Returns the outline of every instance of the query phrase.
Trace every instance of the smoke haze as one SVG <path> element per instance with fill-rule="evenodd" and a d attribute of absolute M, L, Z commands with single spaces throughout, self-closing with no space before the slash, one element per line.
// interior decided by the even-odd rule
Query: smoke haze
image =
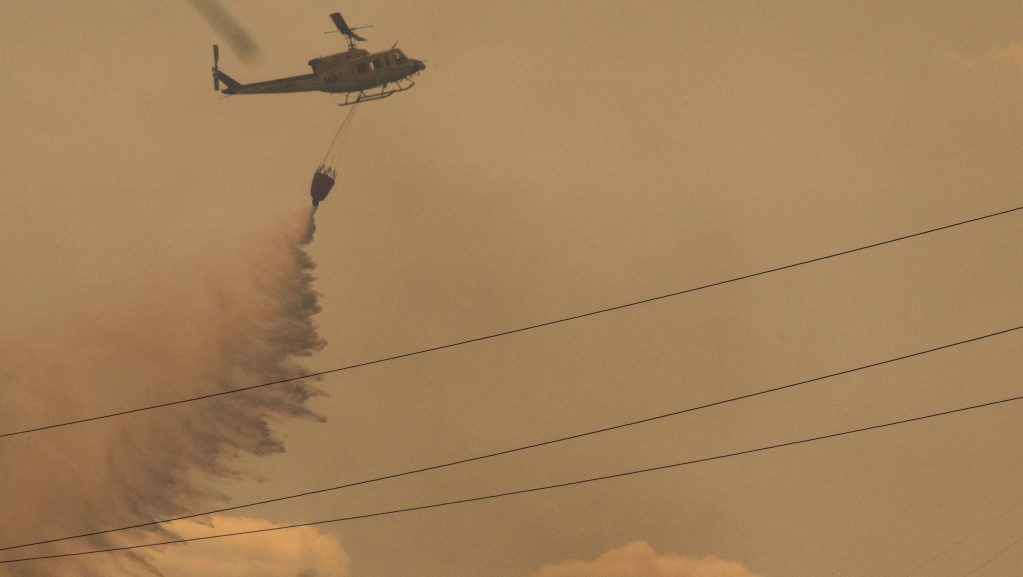
<path fill-rule="evenodd" d="M 298 359 L 324 347 L 313 318 L 320 309 L 312 286 L 314 265 L 304 249 L 315 232 L 311 211 L 305 211 L 253 235 L 244 245 L 203 254 L 93 310 L 48 331 L 48 336 L 5 343 L 0 348 L 0 429 L 6 432 L 293 377 L 305 372 Z M 0 504 L 7 520 L 0 527 L 0 545 L 5 546 L 109 528 L 194 512 L 225 503 L 226 480 L 257 477 L 240 464 L 240 457 L 284 452 L 284 442 L 271 425 L 284 418 L 323 419 L 307 407 L 307 399 L 323 393 L 309 382 L 294 382 L 104 421 L 9 438 L 0 443 Z M 0 575 L 137 575 L 143 566 L 156 573 L 150 552 L 1 565 Z M 85 546 L 80 542 L 7 551 L 4 558 L 72 551 Z M 89 546 L 123 544 L 127 536 L 87 538 Z"/>
<path fill-rule="evenodd" d="M 763 577 L 750 571 L 738 563 L 723 560 L 713 556 L 697 559 L 675 555 L 658 555 L 652 546 L 643 541 L 637 541 L 620 548 L 606 552 L 592 562 L 576 560 L 547 565 L 533 574 L 533 577 Z"/>

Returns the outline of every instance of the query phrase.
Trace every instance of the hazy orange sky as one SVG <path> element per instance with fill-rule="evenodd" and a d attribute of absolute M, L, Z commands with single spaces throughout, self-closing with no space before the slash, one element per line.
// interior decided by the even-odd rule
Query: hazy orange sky
<path fill-rule="evenodd" d="M 245 62 L 187 1 L 148 3 L 7 0 L 0 5 L 0 192 L 0 433 L 387 357 L 654 297 L 1023 206 L 1023 7 L 1018 3 L 641 1 L 221 2 L 259 48 L 260 58 Z M 0 447 L 0 547 L 316 489 L 534 443 L 832 373 L 1023 325 L 1023 211 L 825 261 L 555 326 L 330 375 L 313 385 L 3 439 Z M 169 576 L 246 575 L 569 577 L 957 577 L 1016 577 L 1023 566 L 1023 538 L 1023 407 L 1013 403 L 928 421 L 660 472 L 478 503 L 164 549 L 138 557 L 116 554 L 0 566 L 0 575 L 135 575 L 145 563 Z M 234 513 L 213 523 L 225 531 L 314 521 L 504 492 L 746 450 L 1021 395 L 1023 330 L 759 398 L 493 460 Z M 220 68 L 242 83 L 307 73 L 307 60 L 345 49 L 327 16 L 336 10 L 365 31 L 368 51 L 397 46 L 428 65 L 413 90 L 359 108 L 335 189 L 315 213 L 316 238 L 303 248 L 311 178 L 346 111 L 322 93 L 223 97 L 211 90 L 212 43 L 221 43 Z M 190 536 L 210 529 L 186 522 L 172 531 Z"/>

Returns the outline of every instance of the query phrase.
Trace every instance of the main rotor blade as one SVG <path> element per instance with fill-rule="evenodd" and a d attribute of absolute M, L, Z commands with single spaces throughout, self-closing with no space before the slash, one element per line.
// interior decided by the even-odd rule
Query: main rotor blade
<path fill-rule="evenodd" d="M 365 39 L 357 35 L 347 24 L 339 12 L 334 12 L 330 16 L 335 25 L 341 33 L 357 41 L 365 41 Z"/>
<path fill-rule="evenodd" d="M 221 4 L 219 0 L 187 0 L 201 17 L 207 21 L 243 61 L 252 62 L 259 58 L 259 48 L 247 32 L 230 14 Z"/>

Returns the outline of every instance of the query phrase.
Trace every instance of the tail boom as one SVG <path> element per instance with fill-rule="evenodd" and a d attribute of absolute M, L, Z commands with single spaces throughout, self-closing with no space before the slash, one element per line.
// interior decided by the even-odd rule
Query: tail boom
<path fill-rule="evenodd" d="M 219 78 L 229 87 L 221 92 L 228 94 L 260 94 L 323 91 L 323 81 L 314 74 L 310 74 L 247 84 L 242 84 L 219 71 Z"/>

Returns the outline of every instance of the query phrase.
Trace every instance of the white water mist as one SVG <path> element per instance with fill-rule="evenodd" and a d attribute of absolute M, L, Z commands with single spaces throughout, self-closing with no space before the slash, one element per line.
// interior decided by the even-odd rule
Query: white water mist
<path fill-rule="evenodd" d="M 305 374 L 299 360 L 324 346 L 313 318 L 319 310 L 312 274 L 314 265 L 305 250 L 314 233 L 312 211 L 308 211 L 259 232 L 237 247 L 207 252 L 95 309 L 65 321 L 46 337 L 3 343 L 0 347 L 0 430 L 5 432 L 238 388 Z M 239 467 L 239 457 L 283 452 L 284 442 L 273 426 L 285 418 L 323 419 L 307 407 L 308 398 L 321 393 L 308 379 L 141 413 L 0 440 L 0 547 L 131 524 L 214 508 L 226 501 L 227 480 L 258 475 Z M 146 552 L 0 565 L 0 575 L 133 575 L 154 570 Z M 115 535 L 3 552 L 0 558 L 56 553 L 128 542 L 128 536 Z"/>

